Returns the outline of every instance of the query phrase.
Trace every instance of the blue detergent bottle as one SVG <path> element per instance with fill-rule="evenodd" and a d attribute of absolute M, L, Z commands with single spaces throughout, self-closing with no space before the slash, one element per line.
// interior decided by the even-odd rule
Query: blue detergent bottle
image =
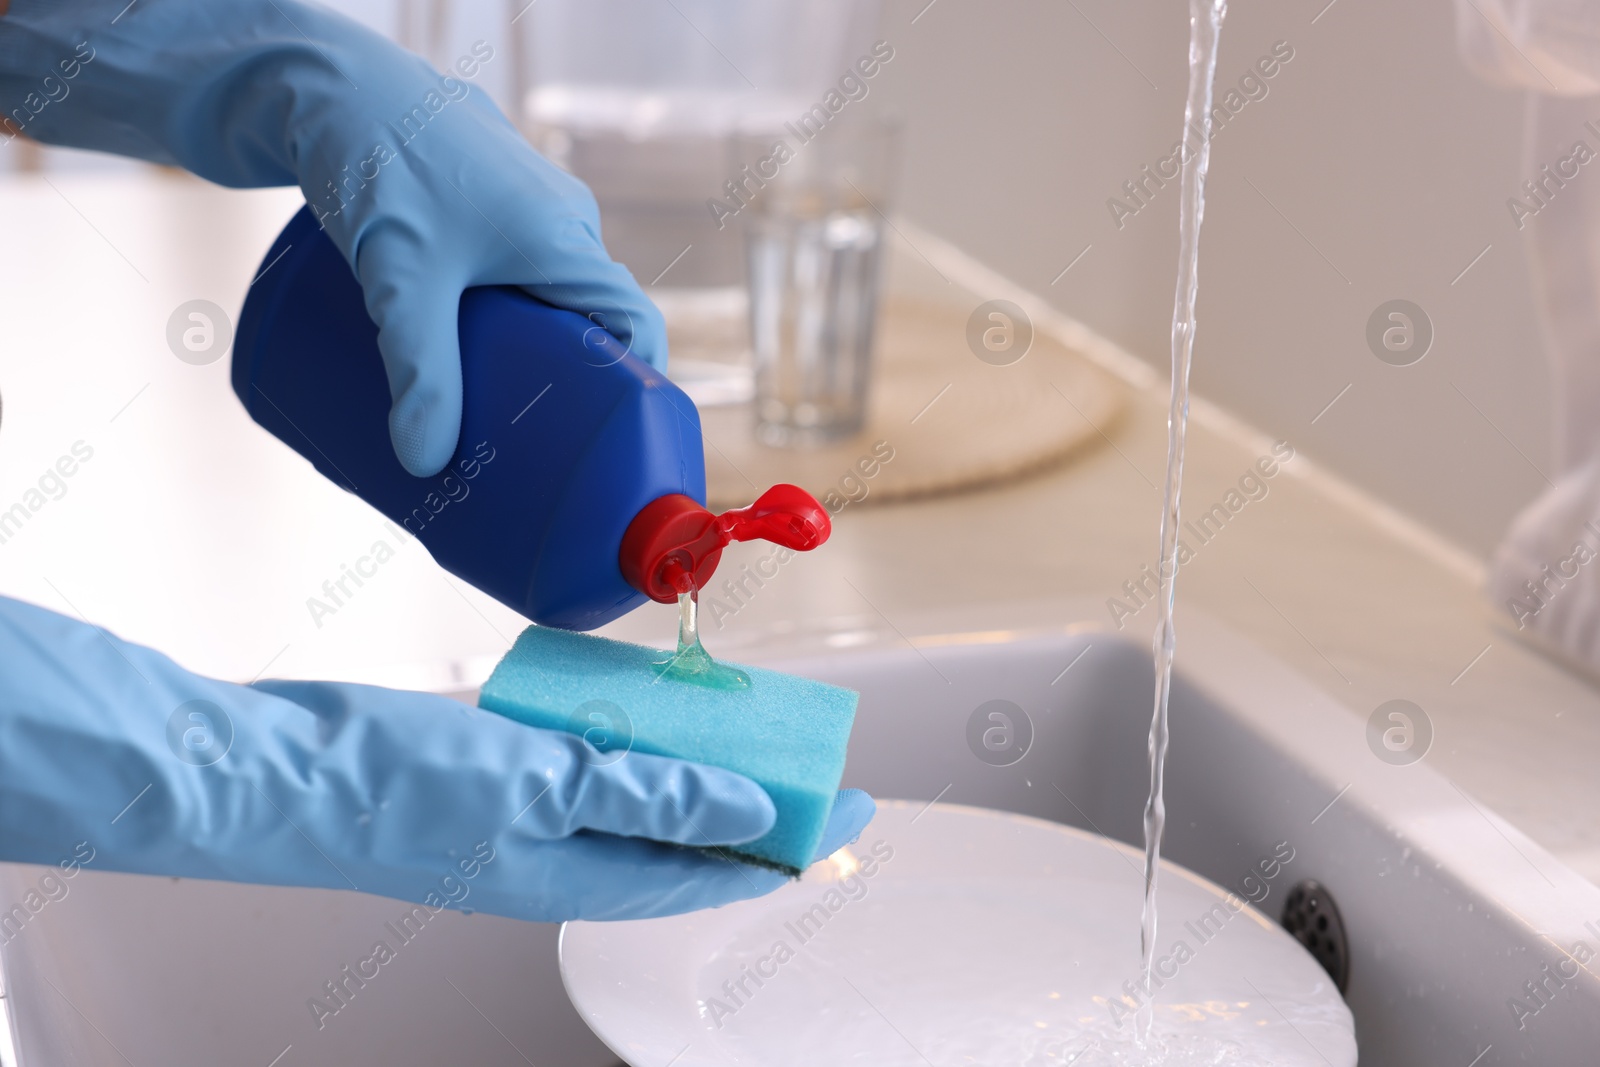
<path fill-rule="evenodd" d="M 458 318 L 463 381 L 463 419 L 457 451 L 443 471 L 429 479 L 411 476 L 393 454 L 388 431 L 389 387 L 358 279 L 307 208 L 300 210 L 275 241 L 241 311 L 233 354 L 232 385 L 251 418 L 312 463 L 321 474 L 366 501 L 418 539 L 444 568 L 537 623 L 584 631 L 601 626 L 650 599 L 666 602 L 705 586 L 727 542 L 761 537 L 803 551 L 823 542 L 831 529 L 826 510 L 801 489 L 778 485 L 746 509 L 715 515 L 707 510 L 701 428 L 697 410 L 684 393 L 603 329 L 576 312 L 555 308 L 511 287 L 479 287 L 462 293 Z"/>

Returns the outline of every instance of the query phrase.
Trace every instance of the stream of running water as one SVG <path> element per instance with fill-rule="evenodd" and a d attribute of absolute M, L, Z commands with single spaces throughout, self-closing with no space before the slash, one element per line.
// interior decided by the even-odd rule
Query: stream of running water
<path fill-rule="evenodd" d="M 1153 645 L 1155 669 L 1154 707 L 1149 737 L 1150 791 L 1143 818 L 1145 853 L 1144 884 L 1145 896 L 1141 928 L 1142 975 L 1145 994 L 1139 1020 L 1140 1034 L 1148 1035 L 1153 1022 L 1152 977 L 1157 931 L 1157 888 L 1165 820 L 1164 767 L 1169 740 L 1168 710 L 1175 645 L 1174 621 L 1181 489 L 1189 408 L 1189 379 L 1195 332 L 1200 228 L 1203 216 L 1217 48 L 1227 0 L 1190 0 L 1189 80 L 1182 139 L 1179 260 L 1171 335 L 1171 387 L 1168 420 L 1168 450 L 1160 529 L 1158 617 Z"/>

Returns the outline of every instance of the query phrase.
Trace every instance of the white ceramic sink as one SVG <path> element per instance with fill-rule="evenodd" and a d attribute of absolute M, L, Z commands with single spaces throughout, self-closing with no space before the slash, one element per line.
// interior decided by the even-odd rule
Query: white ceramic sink
<path fill-rule="evenodd" d="M 1404 1067 L 1593 1064 L 1600 1046 L 1600 980 L 1573 962 L 1600 948 L 1600 891 L 1421 762 L 1395 766 L 1369 749 L 1366 720 L 1217 624 L 1188 612 L 1182 618 L 1169 782 L 1168 856 L 1224 886 L 1237 887 L 1259 859 L 1287 841 L 1295 853 L 1258 907 L 1276 917 L 1291 883 L 1312 877 L 1328 887 L 1349 930 L 1349 988 L 1363 1065 Z M 477 915 L 442 914 L 320 1031 L 306 1003 L 346 964 L 362 957 L 402 908 L 395 902 L 351 893 L 298 891 L 90 872 L 2 945 L 6 997 L 22 1065 L 273 1065 L 423 1063 L 589 1067 L 615 1062 L 578 1018 L 562 991 L 556 960 L 556 928 Z M 814 634 L 741 650 L 741 657 L 851 686 L 863 695 L 845 779 L 877 794 L 1009 809 L 1137 841 L 1147 778 L 1144 747 L 1152 686 L 1144 645 L 1081 621 L 1030 630 L 940 633 L 923 625 L 909 648 L 896 631 Z M 968 744 L 974 711 L 999 699 L 1025 712 L 1033 736 L 1024 756 Z M 21 900 L 44 871 L 0 866 L 0 908 Z"/>

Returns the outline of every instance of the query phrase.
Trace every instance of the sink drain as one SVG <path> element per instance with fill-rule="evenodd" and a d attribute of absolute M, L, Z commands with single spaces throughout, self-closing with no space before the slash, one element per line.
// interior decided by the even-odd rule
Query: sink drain
<path fill-rule="evenodd" d="M 1326 888 L 1314 880 L 1304 880 L 1294 886 L 1287 895 L 1281 919 L 1282 926 L 1305 947 L 1330 975 L 1342 995 L 1347 990 L 1349 974 L 1349 955 L 1346 931 L 1338 909 Z"/>

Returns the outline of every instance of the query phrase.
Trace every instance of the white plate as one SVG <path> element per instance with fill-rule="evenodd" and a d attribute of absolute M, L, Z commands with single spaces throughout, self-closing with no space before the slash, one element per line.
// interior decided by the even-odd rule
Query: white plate
<path fill-rule="evenodd" d="M 1185 869 L 1162 865 L 1158 970 L 1152 1043 L 1141 1049 L 1128 993 L 1138 994 L 1142 856 L 1124 845 L 1062 825 L 993 810 L 880 800 L 878 815 L 857 844 L 812 867 L 802 879 L 762 898 L 692 915 L 632 922 L 566 924 L 561 937 L 561 968 L 567 990 L 592 1029 L 633 1067 L 764 1067 L 1053 1065 L 1212 1064 L 1354 1067 L 1356 1052 L 1352 1016 L 1324 971 L 1286 932 L 1240 900 Z M 1291 875 L 1253 882 L 1280 900 Z"/>

